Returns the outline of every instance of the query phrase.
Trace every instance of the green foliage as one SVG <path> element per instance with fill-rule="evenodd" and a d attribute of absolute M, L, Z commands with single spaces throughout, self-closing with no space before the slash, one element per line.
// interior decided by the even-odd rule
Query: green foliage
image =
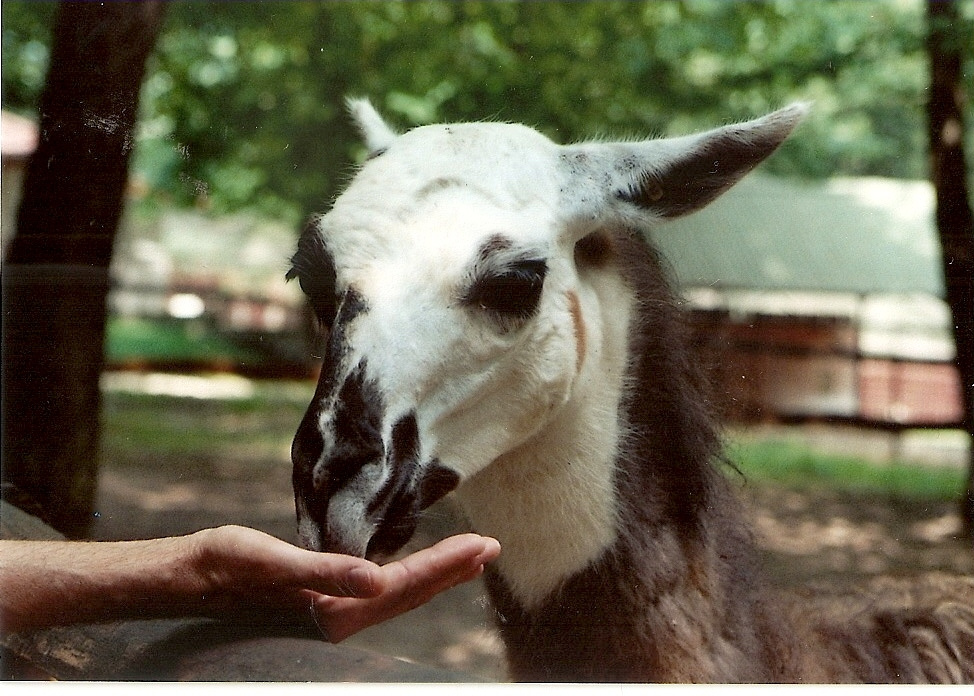
<path fill-rule="evenodd" d="M 324 209 L 341 184 L 360 149 L 342 110 L 346 95 L 369 95 L 392 121 L 403 128 L 438 120 L 497 119 L 534 123 L 560 142 L 600 135 L 672 134 L 754 116 L 792 99 L 813 99 L 816 106 L 808 122 L 768 165 L 772 172 L 817 177 L 849 173 L 921 178 L 926 175 L 924 113 L 925 72 L 923 4 L 915 0 L 864 2 L 859 0 L 730 2 L 719 0 L 660 0 L 652 2 L 433 2 L 173 2 L 146 79 L 136 166 L 153 194 L 165 201 L 204 206 L 216 212 L 256 208 L 294 222 L 309 211 Z M 3 107 L 30 110 L 39 91 L 52 4 L 3 0 Z"/>
<path fill-rule="evenodd" d="M 56 3 L 32 3 L 10 2 L 5 1 L 0 5 L 2 33 L 2 59 L 2 96 L 3 108 L 26 112 L 36 109 L 36 103 L 45 81 L 50 52 L 51 31 Z"/>

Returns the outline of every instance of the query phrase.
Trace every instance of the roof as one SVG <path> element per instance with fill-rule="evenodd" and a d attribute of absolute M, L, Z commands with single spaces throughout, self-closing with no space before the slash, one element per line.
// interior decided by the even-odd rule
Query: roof
<path fill-rule="evenodd" d="M 804 183 L 752 174 L 708 207 L 692 215 L 660 225 L 651 236 L 673 268 L 678 282 L 684 288 L 704 287 L 767 291 L 851 292 L 861 294 L 926 294 L 944 297 L 944 284 L 940 261 L 940 247 L 934 224 L 934 191 L 928 182 L 872 178 L 836 179 L 819 183 Z"/>

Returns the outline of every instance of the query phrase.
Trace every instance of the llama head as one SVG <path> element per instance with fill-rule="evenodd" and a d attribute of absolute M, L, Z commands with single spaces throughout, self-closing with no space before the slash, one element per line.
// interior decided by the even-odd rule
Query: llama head
<path fill-rule="evenodd" d="M 687 137 L 644 141 L 558 145 L 531 128 L 512 124 L 474 123 L 420 127 L 398 136 L 365 100 L 349 104 L 371 154 L 327 214 L 313 218 L 301 236 L 289 276 L 297 279 L 329 334 L 319 384 L 291 447 L 299 536 L 308 548 L 380 557 L 397 550 L 412 536 L 419 512 L 498 459 L 537 436 L 572 399 L 581 375 L 598 369 L 599 352 L 613 319 L 597 286 L 610 270 L 599 267 L 607 244 L 604 230 L 621 224 L 640 227 L 696 210 L 713 200 L 777 148 L 805 113 L 797 104 L 757 120 Z"/>

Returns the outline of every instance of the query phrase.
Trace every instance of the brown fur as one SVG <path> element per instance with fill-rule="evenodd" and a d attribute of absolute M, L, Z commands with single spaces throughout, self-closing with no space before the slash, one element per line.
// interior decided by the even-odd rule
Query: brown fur
<path fill-rule="evenodd" d="M 511 677 L 520 681 L 804 682 L 974 682 L 974 579 L 934 577 L 915 583 L 885 580 L 855 596 L 823 599 L 810 596 L 777 597 L 764 585 L 744 515 L 725 475 L 719 471 L 720 441 L 705 384 L 688 351 L 683 319 L 656 254 L 634 233 L 624 230 L 599 236 L 598 261 L 616 264 L 638 297 L 638 322 L 630 341 L 632 391 L 619 410 L 628 434 L 617 462 L 617 495 L 623 514 L 623 530 L 615 544 L 532 611 L 520 605 L 500 576 L 489 570 L 486 579 L 508 655 Z"/>
<path fill-rule="evenodd" d="M 569 291 L 567 295 L 571 317 L 572 317 L 574 334 L 576 345 L 576 370 L 580 371 L 587 351 L 586 340 L 586 333 L 580 303 L 578 296 L 575 292 Z"/>

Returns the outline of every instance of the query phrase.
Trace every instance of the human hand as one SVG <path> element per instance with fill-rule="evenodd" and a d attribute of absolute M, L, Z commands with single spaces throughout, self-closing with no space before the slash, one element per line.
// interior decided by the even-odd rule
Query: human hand
<path fill-rule="evenodd" d="M 479 576 L 487 563 L 495 559 L 501 550 L 496 540 L 472 534 L 451 537 L 399 560 L 381 566 L 366 560 L 350 556 L 307 551 L 256 530 L 244 527 L 225 526 L 205 530 L 189 536 L 194 545 L 192 568 L 196 576 L 194 594 L 202 600 L 207 615 L 221 615 L 256 608 L 262 613 L 275 609 L 310 614 L 327 639 L 336 643 L 367 627 L 395 617 L 425 603 L 438 593 Z"/>

